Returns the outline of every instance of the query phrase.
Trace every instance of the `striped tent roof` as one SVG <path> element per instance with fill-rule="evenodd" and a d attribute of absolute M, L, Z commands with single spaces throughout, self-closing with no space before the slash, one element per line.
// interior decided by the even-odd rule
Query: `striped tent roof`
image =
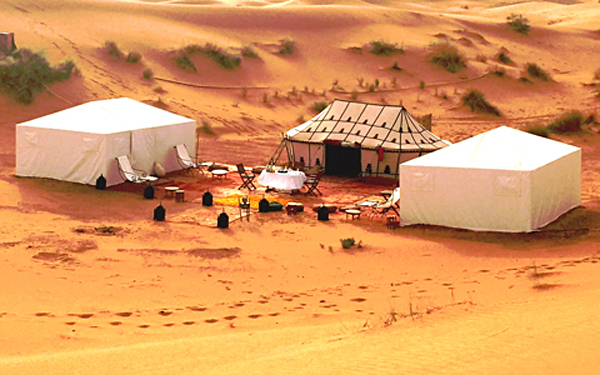
<path fill-rule="evenodd" d="M 415 120 L 403 106 L 398 106 L 364 103 L 341 100 L 336 100 L 312 119 L 288 131 L 285 136 L 292 141 L 307 143 L 341 142 L 350 145 L 354 144 L 367 149 L 376 149 L 381 147 L 388 151 L 415 152 L 430 152 L 447 146 L 448 142 L 444 141 Z"/>

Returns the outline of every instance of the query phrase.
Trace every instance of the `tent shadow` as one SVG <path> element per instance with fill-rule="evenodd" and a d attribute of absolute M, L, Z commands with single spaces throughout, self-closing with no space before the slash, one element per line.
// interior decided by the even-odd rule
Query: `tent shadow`
<path fill-rule="evenodd" d="M 510 250 L 524 251 L 540 249 L 550 249 L 574 244 L 600 235 L 600 212 L 580 206 L 562 215 L 558 219 L 535 232 L 527 233 L 512 233 L 476 231 L 429 225 L 413 225 L 401 228 L 400 233 L 432 241 L 438 241 L 450 246 L 460 253 L 468 255 L 492 256 L 486 253 L 476 254 L 464 243 L 484 243 L 497 245 Z M 499 256 L 496 252 L 493 256 Z"/>

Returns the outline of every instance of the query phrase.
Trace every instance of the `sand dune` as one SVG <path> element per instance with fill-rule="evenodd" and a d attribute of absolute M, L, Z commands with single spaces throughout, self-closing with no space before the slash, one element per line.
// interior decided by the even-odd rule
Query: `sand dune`
<path fill-rule="evenodd" d="M 600 206 L 599 109 L 594 73 L 599 69 L 598 3 L 465 1 L 461 2 L 349 1 L 211 1 L 21 0 L 0 3 L 3 31 L 15 31 L 18 47 L 42 50 L 52 63 L 73 59 L 80 73 L 67 81 L 51 85 L 28 107 L 0 94 L 0 306 L 0 374 L 204 373 L 235 374 L 419 373 L 459 374 L 486 373 L 535 374 L 560 373 L 595 374 L 599 362 L 594 345 L 599 339 L 597 319 Z M 249 222 L 238 219 L 237 207 L 203 207 L 198 202 L 207 189 L 219 198 L 238 194 L 239 178 L 233 173 L 225 181 L 179 173 L 170 174 L 158 186 L 157 194 L 167 211 L 167 222 L 151 221 L 158 200 L 143 200 L 138 186 L 118 185 L 107 190 L 56 181 L 15 177 L 15 125 L 86 101 L 127 96 L 198 120 L 200 158 L 227 164 L 264 165 L 276 149 L 283 132 L 314 115 L 313 104 L 338 98 L 404 105 L 414 116 L 433 114 L 433 132 L 453 143 L 504 124 L 520 129 L 547 124 L 566 110 L 579 109 L 590 119 L 579 133 L 551 137 L 582 148 L 582 206 L 534 234 L 492 234 L 428 227 L 386 229 L 383 218 L 351 220 L 336 212 L 327 223 L 317 221 L 311 206 L 326 202 L 346 206 L 388 187 L 329 177 L 322 182 L 323 197 L 298 197 L 308 210 L 293 217 L 284 213 L 252 214 Z M 173 60 L 189 46 L 204 46 L 209 43 L 235 56 L 250 47 L 259 58 L 241 57 L 240 66 L 228 71 L 200 54 L 190 55 L 197 72 L 181 69 Z M 466 60 L 466 67 L 453 74 L 430 62 L 431 44 L 454 44 Z M 502 117 L 473 113 L 461 103 L 461 95 L 475 88 L 502 112 Z M 104 42 L 114 41 L 124 54 L 137 50 L 143 59 L 132 65 L 107 55 Z M 525 15 L 532 25 L 528 35 L 517 34 L 505 24 L 512 12 Z M 370 53 L 370 43 L 377 40 L 395 44 L 405 52 L 382 57 Z M 187 191 L 184 205 L 164 197 L 164 186 L 174 183 Z M 526 75 L 527 63 L 537 63 L 551 78 L 545 82 Z M 215 229 L 216 216 L 225 209 L 233 219 L 227 232 Z M 339 241 L 352 236 L 362 247 L 343 251 Z M 291 56 L 278 53 L 285 39 L 295 42 Z M 290 200 L 289 194 L 261 190 L 255 194 Z M 513 62 L 497 61 L 501 51 Z M 143 78 L 148 69 L 154 78 Z"/>

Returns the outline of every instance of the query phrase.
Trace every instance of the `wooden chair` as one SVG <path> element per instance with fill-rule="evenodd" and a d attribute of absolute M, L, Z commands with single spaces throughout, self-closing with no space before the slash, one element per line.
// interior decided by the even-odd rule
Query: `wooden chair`
<path fill-rule="evenodd" d="M 132 166 L 128 156 L 124 155 L 116 158 L 117 163 L 120 176 L 122 177 L 125 182 L 138 183 L 150 183 L 154 182 L 158 180 L 158 178 L 153 176 L 148 176 L 146 172 L 141 170 L 135 169 Z"/>
<path fill-rule="evenodd" d="M 248 196 L 247 195 L 238 198 L 240 213 L 240 219 L 243 220 L 243 218 L 246 217 L 249 222 L 250 219 L 250 212 L 251 214 L 250 207 L 250 201 Z M 245 217 L 244 215 L 243 215 L 245 212 Z"/>
<path fill-rule="evenodd" d="M 255 176 L 253 173 L 247 171 L 244 166 L 243 163 L 240 163 L 236 165 L 238 173 L 239 174 L 242 181 L 242 185 L 239 186 L 238 189 L 247 188 L 250 190 L 257 189 L 255 185 L 254 185 L 252 181 L 254 180 Z"/>
<path fill-rule="evenodd" d="M 307 180 L 306 180 L 303 185 L 307 187 L 307 192 L 306 190 L 305 195 L 312 195 L 317 196 L 322 194 L 318 188 L 321 179 L 324 174 L 324 170 L 319 170 L 316 175 L 311 175 L 307 176 Z"/>

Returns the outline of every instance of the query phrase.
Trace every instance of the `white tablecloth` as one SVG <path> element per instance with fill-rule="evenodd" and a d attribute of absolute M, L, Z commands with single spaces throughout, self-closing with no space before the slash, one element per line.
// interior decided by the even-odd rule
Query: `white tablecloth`
<path fill-rule="evenodd" d="M 306 176 L 304 172 L 298 171 L 294 171 L 290 170 L 286 173 L 270 172 L 263 170 L 259 176 L 257 182 L 262 185 L 268 187 L 281 190 L 297 190 L 301 188 L 306 180 Z"/>

